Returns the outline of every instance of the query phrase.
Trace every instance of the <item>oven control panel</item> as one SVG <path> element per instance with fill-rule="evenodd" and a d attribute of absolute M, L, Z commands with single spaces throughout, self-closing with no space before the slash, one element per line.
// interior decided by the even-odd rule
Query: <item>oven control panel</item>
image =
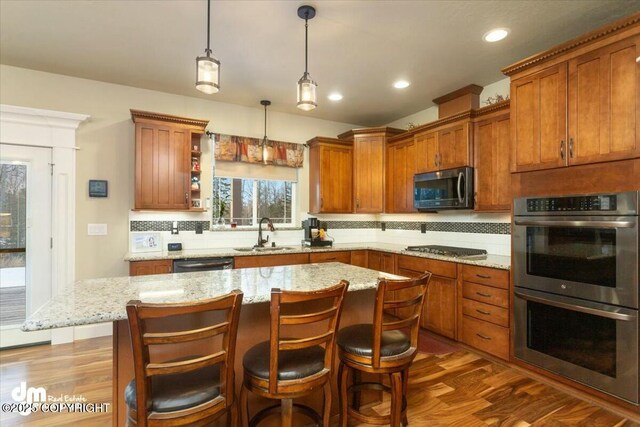
<path fill-rule="evenodd" d="M 617 196 L 614 194 L 610 195 L 579 196 L 565 197 L 537 198 L 527 198 L 527 212 L 548 212 L 565 211 L 569 212 L 574 211 L 616 211 L 617 207 Z"/>

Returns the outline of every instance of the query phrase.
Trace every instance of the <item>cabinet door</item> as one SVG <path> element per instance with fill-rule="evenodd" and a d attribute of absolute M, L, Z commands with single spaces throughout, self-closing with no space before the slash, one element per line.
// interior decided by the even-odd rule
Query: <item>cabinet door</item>
<path fill-rule="evenodd" d="M 511 171 L 516 172 L 554 168 L 566 166 L 567 142 L 566 134 L 567 128 L 567 63 L 562 63 L 511 82 L 511 100 L 510 104 L 511 122 Z"/>
<path fill-rule="evenodd" d="M 416 147 L 414 141 L 399 144 L 393 147 L 393 154 L 390 159 L 393 163 L 392 172 L 388 177 L 393 181 L 391 193 L 386 195 L 393 201 L 391 208 L 391 212 L 415 212 L 413 205 L 413 178 L 415 174 L 416 164 Z"/>
<path fill-rule="evenodd" d="M 373 270 L 382 271 L 382 255 L 380 252 L 376 251 L 369 251 L 368 256 L 367 264 L 368 268 Z"/>
<path fill-rule="evenodd" d="M 510 134 L 509 113 L 476 123 L 473 136 L 474 142 L 474 150 L 475 186 L 476 190 L 475 199 L 475 211 L 509 211 L 511 202 L 510 189 L 509 153 Z"/>
<path fill-rule="evenodd" d="M 347 147 L 321 146 L 320 151 L 320 212 L 329 213 L 352 213 L 352 167 L 353 153 L 351 148 Z"/>
<path fill-rule="evenodd" d="M 438 133 L 439 169 L 442 170 L 467 166 L 471 165 L 469 142 L 469 124 L 465 123 L 441 130 Z"/>
<path fill-rule="evenodd" d="M 354 181 L 355 213 L 381 213 L 384 207 L 383 203 L 384 199 L 384 138 L 377 136 L 369 137 L 356 137 L 354 141 Z"/>
<path fill-rule="evenodd" d="M 151 261 L 134 261 L 130 262 L 130 276 L 150 275 L 157 274 L 168 274 L 172 272 L 172 260 L 153 260 Z"/>
<path fill-rule="evenodd" d="M 367 268 L 368 266 L 368 251 L 364 250 L 360 250 L 358 251 L 351 251 L 351 265 Z"/>
<path fill-rule="evenodd" d="M 421 320 L 421 325 L 425 328 L 431 331 L 450 338 L 455 339 L 456 321 L 456 280 L 433 275 L 430 280 L 425 303 Z"/>
<path fill-rule="evenodd" d="M 137 124 L 136 129 L 136 184 L 135 205 L 136 209 L 189 209 L 190 170 L 190 131 L 164 126 L 145 124 Z"/>
<path fill-rule="evenodd" d="M 415 139 L 416 149 L 416 173 L 421 173 L 437 171 L 439 169 L 438 164 L 438 131 L 433 131 L 416 135 Z"/>
<path fill-rule="evenodd" d="M 573 59 L 569 61 L 569 164 L 581 164 L 640 157 L 640 141 L 636 140 L 640 132 L 640 68 L 635 60 L 640 54 L 640 36 L 635 36 L 604 47 Z"/>

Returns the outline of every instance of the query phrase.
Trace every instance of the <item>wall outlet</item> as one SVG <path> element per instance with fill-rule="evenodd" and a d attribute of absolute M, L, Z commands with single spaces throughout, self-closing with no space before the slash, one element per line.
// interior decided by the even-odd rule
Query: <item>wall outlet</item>
<path fill-rule="evenodd" d="M 87 229 L 87 234 L 93 236 L 103 235 L 107 235 L 108 233 L 107 224 L 88 224 Z"/>
<path fill-rule="evenodd" d="M 178 226 L 178 222 L 177 221 L 173 221 L 172 223 L 171 234 L 173 235 L 175 235 L 179 234 Z"/>
<path fill-rule="evenodd" d="M 421 233 L 426 234 L 426 223 L 425 225 L 424 223 L 420 225 L 420 227 Z"/>
<path fill-rule="evenodd" d="M 195 234 L 203 234 L 203 225 L 201 223 L 197 223 L 195 227 Z"/>
<path fill-rule="evenodd" d="M 384 231 L 386 230 L 386 224 L 385 222 L 381 222 L 381 230 Z"/>

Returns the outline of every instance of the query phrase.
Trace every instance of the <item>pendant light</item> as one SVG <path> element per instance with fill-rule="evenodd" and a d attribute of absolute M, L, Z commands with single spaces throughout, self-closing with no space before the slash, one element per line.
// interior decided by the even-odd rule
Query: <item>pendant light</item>
<path fill-rule="evenodd" d="M 210 0 L 207 0 L 207 47 L 203 56 L 198 56 L 196 59 L 196 88 L 202 92 L 208 94 L 213 94 L 219 92 L 219 79 L 220 63 L 216 58 L 211 56 L 210 41 Z"/>
<path fill-rule="evenodd" d="M 310 111 L 317 107 L 317 100 L 316 93 L 317 83 L 311 79 L 311 77 L 308 72 L 308 20 L 314 18 L 316 11 L 312 6 L 305 5 L 298 8 L 297 13 L 299 17 L 305 20 L 305 72 L 298 82 L 297 89 L 297 107 L 305 111 Z"/>
<path fill-rule="evenodd" d="M 262 148 L 263 162 L 266 166 L 268 163 L 268 149 L 267 126 L 267 108 L 272 102 L 268 100 L 260 100 L 260 104 L 264 106 L 264 136 L 262 142 Z"/>

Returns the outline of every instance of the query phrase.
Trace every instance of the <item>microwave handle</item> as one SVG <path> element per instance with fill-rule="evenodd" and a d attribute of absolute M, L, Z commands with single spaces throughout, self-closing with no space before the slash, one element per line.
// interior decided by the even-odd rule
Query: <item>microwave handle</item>
<path fill-rule="evenodd" d="M 537 297 L 532 295 L 526 295 L 520 292 L 514 292 L 515 296 L 528 301 L 535 302 L 573 311 L 584 313 L 621 321 L 633 321 L 637 316 L 632 315 L 596 309 L 595 308 L 580 306 L 559 301 L 554 301 L 544 298 Z"/>
<path fill-rule="evenodd" d="M 560 227 L 569 227 L 612 228 L 633 228 L 636 222 L 632 221 L 609 221 L 587 220 L 577 220 L 573 221 L 567 220 L 515 220 L 514 223 L 519 226 L 537 226 Z"/>
<path fill-rule="evenodd" d="M 462 195 L 462 190 L 461 185 L 463 182 L 464 177 L 464 173 L 462 172 L 461 171 L 458 175 L 457 188 L 457 192 L 458 200 L 460 203 L 464 203 L 464 198 Z"/>

